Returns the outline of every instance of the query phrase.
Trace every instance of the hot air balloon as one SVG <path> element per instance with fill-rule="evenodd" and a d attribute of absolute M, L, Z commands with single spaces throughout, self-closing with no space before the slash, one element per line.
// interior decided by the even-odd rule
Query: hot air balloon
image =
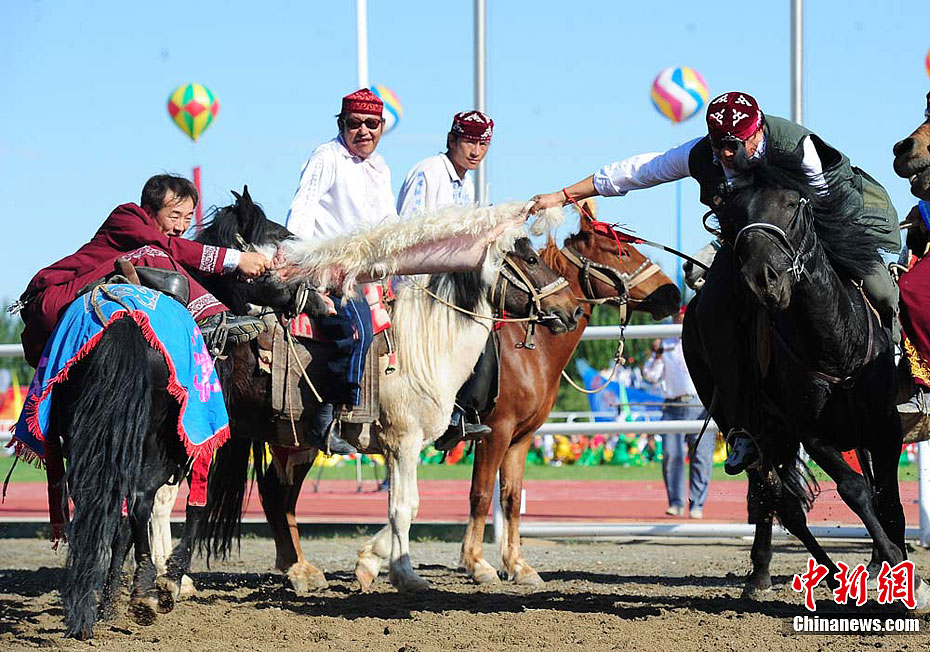
<path fill-rule="evenodd" d="M 651 88 L 651 96 L 653 104 L 662 115 L 674 122 L 678 123 L 688 119 L 700 110 L 708 98 L 708 89 L 707 85 L 699 73 L 694 69 L 682 66 L 663 69 L 656 77 Z"/>
<path fill-rule="evenodd" d="M 176 125 L 195 142 L 200 136 L 213 121 L 220 108 L 219 102 L 214 94 L 206 87 L 197 83 L 191 83 L 180 86 L 173 91 L 169 97 L 167 108 L 170 116 Z"/>
<path fill-rule="evenodd" d="M 385 120 L 384 129 L 383 133 L 388 133 L 395 127 L 402 117 L 402 106 L 396 94 L 384 85 L 376 84 L 369 89 L 381 99 L 384 105 L 383 116 Z"/>
<path fill-rule="evenodd" d="M 929 77 L 930 75 L 930 51 L 929 49 L 926 57 L 925 60 L 925 68 L 928 75 Z"/>

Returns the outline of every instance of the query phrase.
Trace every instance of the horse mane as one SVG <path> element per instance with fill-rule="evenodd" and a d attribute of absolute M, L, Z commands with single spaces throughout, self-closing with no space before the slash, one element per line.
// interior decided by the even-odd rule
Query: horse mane
<path fill-rule="evenodd" d="M 235 203 L 224 207 L 212 207 L 207 216 L 205 228 L 195 238 L 196 242 L 230 248 L 241 248 L 238 236 L 248 244 L 261 245 L 269 243 L 276 243 L 292 235 L 285 227 L 268 220 L 261 206 L 251 200 L 246 185 L 242 194 L 232 192 L 236 199 Z"/>
<path fill-rule="evenodd" d="M 830 193 L 825 196 L 816 194 L 807 183 L 804 172 L 799 161 L 792 159 L 779 160 L 776 165 L 764 160 L 752 168 L 753 184 L 750 192 L 739 191 L 732 197 L 747 210 L 752 199 L 758 195 L 755 191 L 766 189 L 784 189 L 796 192 L 809 202 L 813 217 L 813 227 L 829 261 L 840 276 L 849 279 L 860 280 L 870 273 L 875 263 L 880 263 L 879 248 L 882 242 L 857 215 L 857 205 L 846 202 L 836 193 Z"/>

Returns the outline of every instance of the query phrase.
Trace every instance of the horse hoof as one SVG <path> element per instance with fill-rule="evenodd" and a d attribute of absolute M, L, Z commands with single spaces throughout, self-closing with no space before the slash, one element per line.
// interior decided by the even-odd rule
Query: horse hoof
<path fill-rule="evenodd" d="M 475 569 L 471 575 L 473 580 L 480 585 L 487 585 L 500 584 L 501 582 L 495 569 L 488 564 L 485 564 Z"/>
<path fill-rule="evenodd" d="M 159 603 L 157 599 L 153 597 L 143 597 L 130 599 L 129 614 L 133 621 L 138 624 L 144 626 L 148 626 L 152 625 L 156 622 Z"/>
<path fill-rule="evenodd" d="M 391 583 L 399 592 L 406 593 L 414 593 L 428 591 L 431 587 L 429 583 L 414 573 L 414 574 L 401 578 L 393 576 L 391 578 Z"/>
<path fill-rule="evenodd" d="M 322 590 L 328 588 L 328 583 L 322 571 L 314 566 L 306 562 L 299 562 L 291 566 L 287 571 L 286 575 L 293 590 L 299 595 L 304 595 L 308 593 L 312 590 Z"/>
<path fill-rule="evenodd" d="M 361 591 L 366 592 L 370 590 L 380 571 L 380 561 L 369 558 L 360 557 L 357 562 L 355 569 L 355 574 Z"/>
<path fill-rule="evenodd" d="M 191 578 L 186 574 L 181 577 L 181 584 L 178 599 L 185 599 L 193 597 L 197 595 L 197 590 Z"/>
<path fill-rule="evenodd" d="M 81 641 L 87 641 L 93 639 L 93 632 L 92 627 L 87 627 L 74 631 L 70 631 L 66 632 L 65 637 L 70 638 Z"/>
<path fill-rule="evenodd" d="M 741 598 L 744 599 L 754 601 L 762 601 L 766 595 L 772 592 L 772 584 L 766 585 L 747 585 L 742 589 Z"/>
<path fill-rule="evenodd" d="M 915 598 L 915 605 L 914 609 L 910 610 L 913 613 L 922 614 L 930 612 L 930 587 L 928 587 L 927 582 L 921 579 L 915 591 L 914 600 Z"/>
<path fill-rule="evenodd" d="M 539 587 L 543 586 L 545 583 L 539 575 L 534 569 L 528 568 L 517 573 L 514 579 L 515 584 L 524 586 Z"/>
<path fill-rule="evenodd" d="M 176 601 L 180 595 L 180 589 L 175 581 L 165 576 L 161 576 L 156 579 L 156 587 L 158 595 L 158 611 L 163 614 L 172 612 L 175 607 Z"/>

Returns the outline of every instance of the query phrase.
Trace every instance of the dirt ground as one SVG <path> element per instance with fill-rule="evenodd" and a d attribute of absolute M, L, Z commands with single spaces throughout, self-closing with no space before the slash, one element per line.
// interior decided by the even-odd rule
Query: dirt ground
<path fill-rule="evenodd" d="M 786 587 L 793 574 L 805 571 L 807 556 L 796 542 L 777 542 L 772 566 L 778 588 L 759 603 L 741 599 L 741 577 L 748 569 L 749 542 L 733 539 L 716 541 L 671 539 L 577 542 L 525 541 L 526 556 L 547 583 L 536 591 L 507 583 L 479 588 L 457 571 L 458 543 L 422 542 L 412 544 L 413 563 L 434 588 L 419 595 L 399 595 L 383 577 L 369 594 L 358 593 L 352 572 L 358 539 L 320 539 L 303 541 L 309 558 L 327 572 L 330 588 L 301 598 L 285 588 L 283 576 L 273 570 L 274 550 L 269 539 L 243 538 L 241 556 L 208 569 L 198 561 L 193 576 L 200 592 L 149 627 L 138 626 L 125 615 L 126 594 L 117 620 L 98 624 L 91 644 L 62 639 L 62 612 L 57 593 L 66 553 L 51 551 L 47 542 L 36 539 L 2 539 L 0 547 L 0 650 L 36 648 L 123 650 L 364 650 L 399 652 L 470 650 L 640 650 L 644 651 L 803 650 L 921 650 L 930 647 L 930 617 L 920 617 L 921 635 L 794 634 L 791 629 L 792 616 L 805 614 L 802 596 Z M 830 542 L 826 546 L 833 559 L 852 565 L 869 560 L 862 543 Z M 832 603 L 826 589 L 818 589 L 818 616 L 855 611 Z M 910 553 L 919 570 L 930 576 L 930 552 L 921 549 Z M 857 615 L 902 615 L 870 602 Z"/>

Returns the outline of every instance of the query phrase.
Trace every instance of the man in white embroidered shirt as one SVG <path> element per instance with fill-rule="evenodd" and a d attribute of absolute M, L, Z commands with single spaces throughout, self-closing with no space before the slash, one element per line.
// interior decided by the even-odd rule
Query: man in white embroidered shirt
<path fill-rule="evenodd" d="M 400 190 L 397 205 L 397 213 L 407 219 L 419 211 L 433 211 L 446 205 L 467 205 L 475 202 L 474 184 L 469 171 L 475 170 L 487 154 L 493 132 L 494 121 L 479 111 L 465 111 L 455 115 L 447 139 L 447 151 L 422 160 L 410 170 Z"/>
<path fill-rule="evenodd" d="M 398 197 L 397 213 L 407 219 L 421 212 L 433 212 L 445 206 L 474 204 L 475 198 L 474 185 L 469 171 L 475 170 L 487 154 L 493 133 L 494 120 L 479 111 L 473 110 L 455 114 L 447 137 L 446 152 L 422 160 L 409 171 Z M 481 424 L 477 414 L 490 407 L 489 397 L 497 383 L 497 345 L 494 337 L 489 337 L 485 350 L 477 362 L 472 375 L 459 390 L 448 430 L 433 443 L 438 450 L 450 450 L 462 440 L 477 440 L 491 432 L 490 428 Z"/>
<path fill-rule="evenodd" d="M 383 132 L 382 101 L 368 89 L 361 89 L 342 98 L 342 110 L 337 117 L 338 136 L 317 148 L 303 167 L 299 185 L 286 220 L 286 225 L 294 234 L 307 239 L 328 238 L 352 233 L 359 229 L 371 228 L 387 218 L 395 215 L 389 168 L 381 155 L 375 152 Z M 350 299 L 344 306 L 341 301 L 335 302 L 337 315 L 316 320 L 323 334 L 331 340 L 336 351 L 328 365 L 330 372 L 345 383 L 333 383 L 324 397 L 328 403 L 320 419 L 331 426 L 319 442 L 322 448 L 338 454 L 351 454 L 356 450 L 335 433 L 338 422 L 332 418 L 336 404 L 356 405 L 360 397 L 360 383 L 364 360 L 373 337 L 372 322 L 367 302 L 363 299 Z"/>

